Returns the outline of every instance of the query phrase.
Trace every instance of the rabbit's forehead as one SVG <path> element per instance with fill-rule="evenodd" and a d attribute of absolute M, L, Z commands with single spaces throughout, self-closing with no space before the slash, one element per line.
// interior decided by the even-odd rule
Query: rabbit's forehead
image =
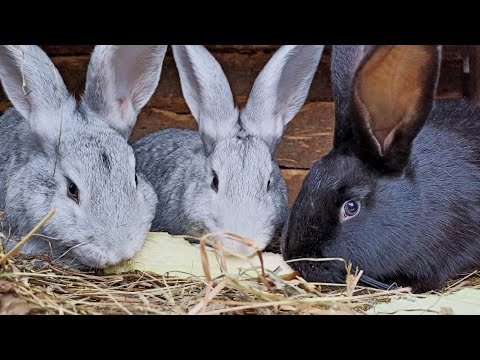
<path fill-rule="evenodd" d="M 313 165 L 311 175 L 312 179 L 309 181 L 309 185 L 315 187 L 312 190 L 319 194 L 326 194 L 330 191 L 336 191 L 344 189 L 357 189 L 362 192 L 365 185 L 373 184 L 375 180 L 374 176 L 363 164 L 359 159 L 353 156 L 330 154 Z"/>
<path fill-rule="evenodd" d="M 217 144 L 214 151 L 211 156 L 212 164 L 216 171 L 218 170 L 220 173 L 231 170 L 238 171 L 258 171 L 270 174 L 272 170 L 272 156 L 268 147 L 262 139 L 250 136 L 245 138 L 236 138 L 223 140 Z"/>
<path fill-rule="evenodd" d="M 112 134 L 105 134 L 100 131 L 97 133 L 75 133 L 70 136 L 66 134 L 65 138 L 62 142 L 61 153 L 61 157 L 72 164 L 75 164 L 81 168 L 88 167 L 99 169 L 105 168 L 110 171 L 116 171 L 135 167 L 135 159 L 133 151 L 121 136 L 112 136 Z"/>

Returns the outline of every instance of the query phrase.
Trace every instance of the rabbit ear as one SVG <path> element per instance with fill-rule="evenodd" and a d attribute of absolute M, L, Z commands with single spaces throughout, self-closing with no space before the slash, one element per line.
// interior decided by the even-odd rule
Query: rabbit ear
<path fill-rule="evenodd" d="M 284 45 L 276 52 L 259 75 L 254 84 L 249 98 L 245 108 L 242 112 L 241 119 L 242 124 L 247 133 L 258 136 L 264 139 L 273 151 L 281 138 L 288 124 L 300 110 L 306 99 L 323 51 L 324 45 Z"/>
<path fill-rule="evenodd" d="M 1 45 L 0 50 L 0 78 L 6 94 L 17 111 L 30 122 L 31 129 L 43 139 L 52 142 L 59 136 L 62 118 L 60 111 L 68 105 L 73 105 L 70 109 L 74 109 L 74 100 L 70 95 L 57 69 L 44 51 L 36 45 Z"/>
<path fill-rule="evenodd" d="M 367 161 L 374 162 L 380 161 L 382 165 L 392 170 L 402 170 L 408 161 L 411 146 L 414 139 L 425 122 L 433 106 L 440 69 L 441 57 L 441 46 L 413 45 L 397 45 L 395 46 L 375 46 L 369 48 L 364 59 L 357 70 L 353 81 L 352 126 L 354 136 L 358 138 L 360 153 Z"/>
<path fill-rule="evenodd" d="M 352 126 L 350 113 L 351 113 L 350 107 L 354 76 L 361 62 L 365 58 L 364 51 L 370 47 L 367 45 L 333 45 L 331 57 L 331 78 L 335 107 L 335 120 L 334 143 L 334 148 L 338 150 L 339 148 L 344 147 L 349 151 L 352 134 L 351 130 Z"/>
<path fill-rule="evenodd" d="M 200 133 L 207 148 L 211 148 L 216 140 L 235 136 L 239 129 L 238 120 L 239 113 L 234 103 L 234 99 L 227 79 L 220 65 L 209 51 L 204 47 L 200 45 L 172 45 L 173 53 L 180 77 L 182 90 L 183 94 L 191 112 L 198 124 Z"/>
<path fill-rule="evenodd" d="M 128 138 L 136 122 L 138 114 L 152 96 L 158 84 L 166 51 L 168 45 L 97 45 L 93 52 L 88 69 L 86 87 L 83 102 L 89 109 L 95 112 L 114 129 L 126 138 Z"/>

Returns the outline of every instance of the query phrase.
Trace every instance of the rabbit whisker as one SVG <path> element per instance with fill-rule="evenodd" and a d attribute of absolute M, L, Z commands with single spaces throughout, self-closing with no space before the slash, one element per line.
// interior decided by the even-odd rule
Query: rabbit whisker
<path fill-rule="evenodd" d="M 121 224 L 113 227 L 97 235 L 98 236 L 104 236 L 104 235 L 109 233 L 110 232 L 126 226 L 130 224 Z M 143 222 L 145 223 L 141 223 L 140 225 L 148 225 L 151 223 L 147 222 Z"/>
<path fill-rule="evenodd" d="M 71 251 L 75 249 L 88 243 L 88 241 L 85 241 L 85 242 L 77 244 L 77 245 L 71 247 L 61 255 L 52 261 L 52 263 L 56 262 L 65 256 Z"/>

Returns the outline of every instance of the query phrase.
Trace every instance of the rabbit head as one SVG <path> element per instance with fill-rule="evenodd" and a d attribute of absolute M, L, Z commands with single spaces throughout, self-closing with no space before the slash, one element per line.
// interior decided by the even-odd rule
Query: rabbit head
<path fill-rule="evenodd" d="M 0 78 L 6 93 L 18 112 L 29 125 L 30 131 L 21 136 L 30 159 L 9 176 L 6 203 L 7 221 L 21 233 L 27 232 L 52 209 L 56 209 L 55 216 L 42 227 L 41 234 L 48 236 L 53 256 L 63 256 L 77 266 L 103 268 L 131 257 L 141 248 L 154 216 L 157 199 L 153 189 L 140 174 L 136 174 L 134 153 L 127 140 L 140 111 L 152 95 L 159 81 L 166 46 L 118 46 L 114 45 L 96 46 L 91 57 L 84 96 L 79 105 L 68 91 L 59 73 L 47 55 L 38 46 L 0 46 Z M 44 241 L 33 241 L 24 246 L 24 252 L 37 252 Z"/>
<path fill-rule="evenodd" d="M 428 257 L 425 251 L 430 245 L 417 240 L 428 227 L 418 222 L 425 222 L 423 206 L 413 200 L 423 191 L 417 192 L 421 184 L 411 178 L 415 168 L 409 162 L 413 143 L 432 110 L 438 80 L 441 55 L 441 47 L 416 45 L 399 46 L 334 46 L 332 57 L 332 76 L 335 94 L 336 116 L 336 126 L 333 150 L 313 166 L 292 209 L 282 241 L 282 252 L 286 260 L 328 258 L 341 258 L 364 270 L 366 275 L 381 280 L 398 279 L 400 275 L 407 273 L 413 279 L 421 267 L 429 269 L 424 264 L 416 268 L 411 264 L 413 257 Z M 344 263 L 340 261 L 298 261 L 290 263 L 309 281 L 344 283 L 346 272 Z M 431 162 L 426 154 L 418 154 L 422 164 Z M 431 279 L 426 270 L 424 280 L 431 286 Z"/>
<path fill-rule="evenodd" d="M 201 151 L 206 160 L 199 173 L 194 175 L 185 189 L 188 202 L 184 210 L 195 225 L 188 229 L 190 233 L 206 233 L 229 232 L 255 240 L 259 248 L 265 248 L 277 232 L 281 230 L 288 212 L 287 188 L 275 156 L 275 150 L 287 126 L 304 104 L 323 50 L 323 46 L 283 46 L 276 52 L 257 78 L 245 107 L 241 112 L 237 109 L 228 81 L 220 65 L 204 47 L 199 45 L 173 45 L 173 52 L 180 76 L 183 94 L 192 114 L 198 122 L 199 131 L 203 144 Z M 226 247 L 246 255 L 254 250 L 234 241 L 219 237 Z"/>

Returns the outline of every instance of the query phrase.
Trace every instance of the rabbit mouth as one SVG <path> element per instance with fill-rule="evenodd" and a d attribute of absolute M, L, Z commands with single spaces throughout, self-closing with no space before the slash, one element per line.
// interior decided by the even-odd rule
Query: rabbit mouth
<path fill-rule="evenodd" d="M 96 245 L 85 242 L 72 247 L 56 259 L 63 263 L 69 263 L 81 270 L 103 269 L 107 267 L 115 265 L 123 261 L 131 259 L 139 249 L 131 247 L 128 248 L 120 247 L 115 250 L 102 248 Z"/>
<path fill-rule="evenodd" d="M 346 271 L 343 263 L 335 262 L 326 262 L 291 259 L 286 262 L 295 270 L 298 271 L 303 278 L 308 282 L 321 283 L 330 283 L 341 284 L 345 283 L 346 277 Z"/>
<path fill-rule="evenodd" d="M 308 282 L 323 283 L 334 283 L 343 284 L 346 280 L 346 271 L 344 265 L 340 263 L 308 261 L 300 261 L 291 260 L 287 261 L 292 268 L 300 273 L 303 278 Z M 390 284 L 379 281 L 366 275 L 362 275 L 359 281 L 359 284 L 369 287 L 384 290 L 391 290 L 397 287 L 395 284 Z"/>
<path fill-rule="evenodd" d="M 89 249 L 79 249 L 77 252 L 74 248 L 71 253 L 72 257 L 77 265 L 78 268 L 82 270 L 103 269 L 109 265 L 108 257 L 106 253 L 102 251 L 95 249 L 91 248 Z"/>
<path fill-rule="evenodd" d="M 212 232 L 210 231 L 209 231 L 208 227 L 203 224 L 199 223 L 191 227 L 188 232 L 190 236 L 198 237 L 202 237 Z"/>

